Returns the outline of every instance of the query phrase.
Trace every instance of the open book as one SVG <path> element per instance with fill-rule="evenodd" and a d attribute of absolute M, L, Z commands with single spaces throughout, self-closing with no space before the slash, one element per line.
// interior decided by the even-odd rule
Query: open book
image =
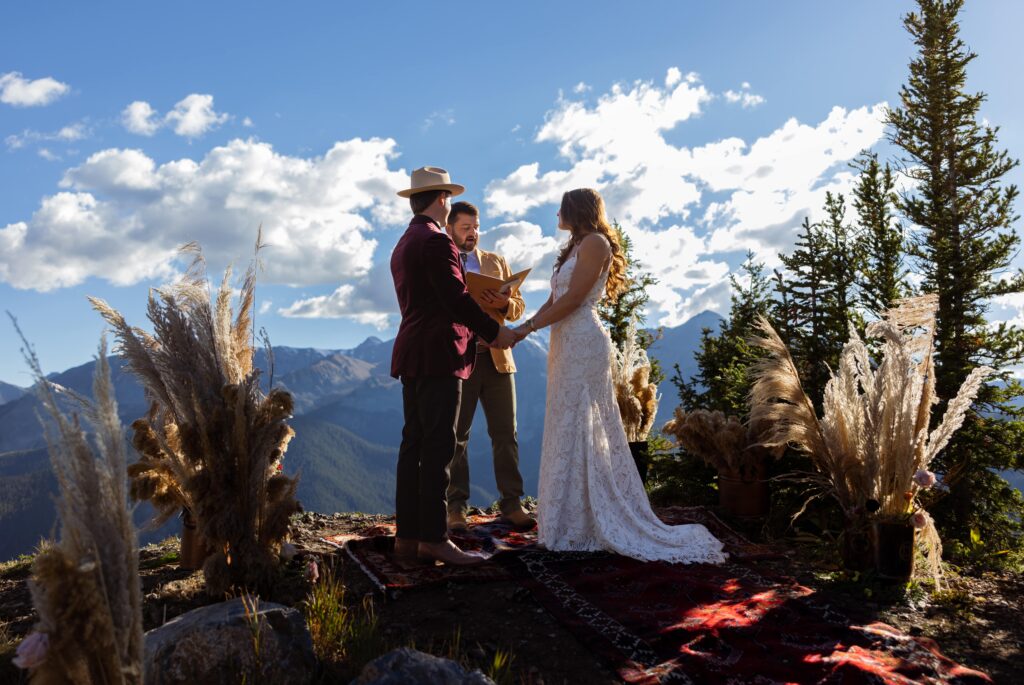
<path fill-rule="evenodd" d="M 492 289 L 502 293 L 509 294 L 520 287 L 531 269 L 526 269 L 505 280 L 472 272 L 466 271 L 466 285 L 471 295 L 477 303 L 483 305 L 481 300 L 483 291 Z"/>

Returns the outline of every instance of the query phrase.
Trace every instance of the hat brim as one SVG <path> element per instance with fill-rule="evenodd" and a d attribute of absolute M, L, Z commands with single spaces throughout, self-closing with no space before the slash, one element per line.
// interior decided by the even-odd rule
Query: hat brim
<path fill-rule="evenodd" d="M 450 192 L 452 196 L 458 196 L 465 192 L 465 187 L 457 184 L 437 184 L 408 189 L 397 192 L 397 195 L 404 198 L 408 198 L 415 194 L 438 190 L 445 190 Z"/>

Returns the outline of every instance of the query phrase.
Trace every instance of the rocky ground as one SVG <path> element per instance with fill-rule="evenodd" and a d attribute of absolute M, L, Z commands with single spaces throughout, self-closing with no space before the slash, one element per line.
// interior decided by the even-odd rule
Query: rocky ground
<path fill-rule="evenodd" d="M 322 572 L 333 568 L 346 586 L 345 602 L 363 617 L 359 634 L 362 648 L 325 663 L 322 683 L 348 682 L 366 661 L 394 646 L 411 645 L 426 652 L 450 657 L 494 675 L 500 683 L 615 683 L 619 679 L 542 609 L 528 593 L 512 582 L 464 583 L 422 588 L 386 600 L 377 593 L 359 569 L 318 538 L 360 530 L 388 518 L 357 514 L 320 515 L 308 512 L 296 520 L 293 538 L 300 554 L 287 568 L 272 601 L 300 606 L 309 590 L 303 557 L 317 559 Z M 794 545 L 788 559 L 760 563 L 833 597 L 847 608 L 853 622 L 878 620 L 895 625 L 912 634 L 936 639 L 944 653 L 966 665 L 989 673 L 997 683 L 1024 682 L 1024 622 L 1021 617 L 1024 577 L 1018 572 L 949 577 L 949 589 L 935 595 L 918 586 L 896 592 L 849 576 L 838 569 L 834 558 L 812 545 Z M 201 574 L 178 568 L 176 538 L 143 549 L 140 558 L 144 596 L 144 620 L 147 631 L 188 610 L 215 601 L 205 595 Z M 9 662 L 18 641 L 30 629 L 34 619 L 27 583 L 31 562 L 28 558 L 0 564 L 0 683 L 28 682 Z M 370 605 L 376 621 L 365 619 L 363 603 Z M 512 663 L 501 667 L 501 660 L 510 658 Z"/>

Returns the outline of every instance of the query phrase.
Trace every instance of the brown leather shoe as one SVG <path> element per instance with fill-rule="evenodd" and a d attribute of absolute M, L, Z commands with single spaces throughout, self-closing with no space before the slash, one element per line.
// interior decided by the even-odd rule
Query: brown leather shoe
<path fill-rule="evenodd" d="M 523 530 L 529 530 L 536 526 L 536 520 L 526 512 L 519 506 L 502 514 L 500 520 L 512 524 L 516 529 Z"/>
<path fill-rule="evenodd" d="M 438 543 L 419 543 L 418 555 L 421 560 L 429 560 L 441 562 L 446 565 L 461 566 L 468 566 L 483 563 L 488 557 L 475 553 L 466 553 L 449 540 Z"/>
<path fill-rule="evenodd" d="M 418 559 L 418 549 L 419 545 L 418 541 L 411 539 L 396 538 L 394 549 L 392 555 L 392 560 L 399 568 L 406 569 L 424 565 L 424 563 Z"/>
<path fill-rule="evenodd" d="M 458 531 L 460 532 L 468 530 L 468 524 L 466 514 L 461 510 L 457 510 L 455 511 L 449 511 L 447 519 L 447 526 L 450 531 Z"/>

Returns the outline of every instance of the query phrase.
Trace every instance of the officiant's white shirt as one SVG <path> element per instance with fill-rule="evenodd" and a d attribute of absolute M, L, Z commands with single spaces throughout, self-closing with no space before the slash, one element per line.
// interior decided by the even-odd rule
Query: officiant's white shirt
<path fill-rule="evenodd" d="M 462 253 L 466 255 L 464 263 L 466 271 L 469 271 L 480 274 L 481 272 L 481 266 L 475 250 Z"/>

